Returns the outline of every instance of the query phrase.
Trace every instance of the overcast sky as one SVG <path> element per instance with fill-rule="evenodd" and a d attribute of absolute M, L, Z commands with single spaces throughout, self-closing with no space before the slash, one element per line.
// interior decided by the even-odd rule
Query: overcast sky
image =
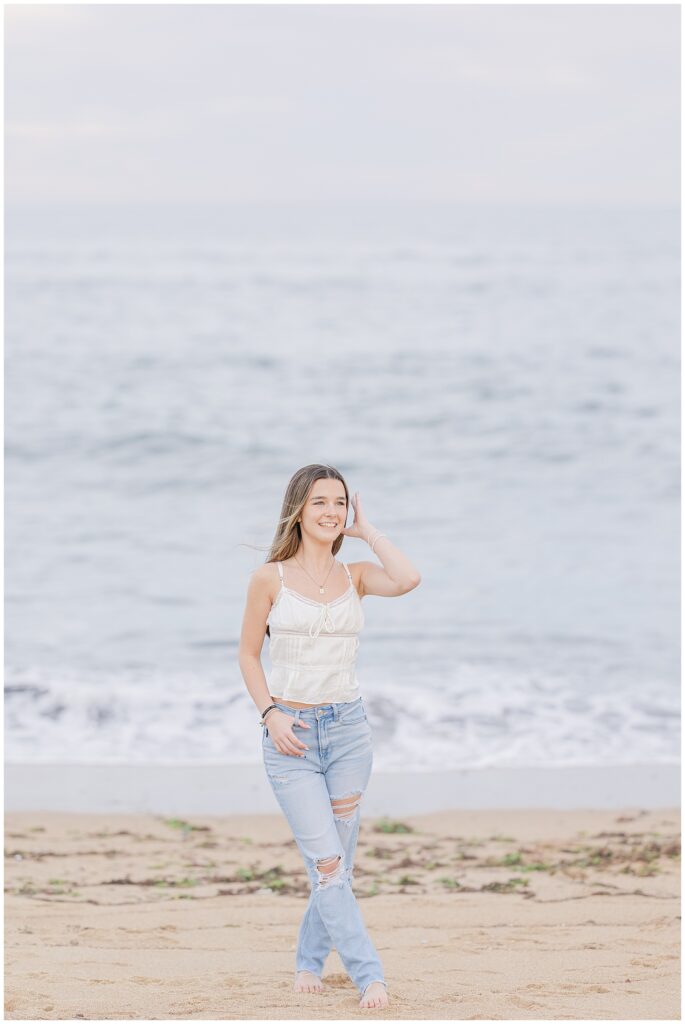
<path fill-rule="evenodd" d="M 213 5 L 5 6 L 6 196 L 8 201 L 94 200 L 211 200 L 406 199 L 592 202 L 666 204 L 679 202 L 680 8 L 676 5 L 442 5 L 249 6 Z"/>

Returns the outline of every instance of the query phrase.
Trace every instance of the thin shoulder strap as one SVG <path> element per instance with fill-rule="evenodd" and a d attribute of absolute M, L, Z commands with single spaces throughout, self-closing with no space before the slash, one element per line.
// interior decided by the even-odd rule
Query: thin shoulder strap
<path fill-rule="evenodd" d="M 279 561 L 277 561 L 277 565 L 281 584 L 285 583 L 284 582 L 282 563 Z"/>
<path fill-rule="evenodd" d="M 342 564 L 344 567 L 350 581 L 350 583 L 353 583 L 352 577 L 350 573 L 346 563 L 342 562 Z"/>

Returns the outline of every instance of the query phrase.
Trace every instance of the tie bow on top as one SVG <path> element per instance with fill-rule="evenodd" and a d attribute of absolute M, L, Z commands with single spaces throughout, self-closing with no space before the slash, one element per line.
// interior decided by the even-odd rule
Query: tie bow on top
<path fill-rule="evenodd" d="M 335 625 L 330 615 L 328 603 L 322 606 L 318 620 L 313 623 L 309 630 L 309 636 L 313 639 L 317 638 L 323 629 L 330 633 L 335 631 Z"/>

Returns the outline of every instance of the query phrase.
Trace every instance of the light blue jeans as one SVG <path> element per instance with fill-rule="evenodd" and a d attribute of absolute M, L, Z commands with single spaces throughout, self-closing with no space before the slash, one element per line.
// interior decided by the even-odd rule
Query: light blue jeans
<path fill-rule="evenodd" d="M 297 709 L 275 702 L 281 711 L 310 724 L 310 729 L 293 726 L 293 732 L 308 748 L 302 757 L 279 752 L 269 734 L 267 721 L 262 731 L 263 760 L 271 788 L 288 821 L 304 861 L 312 887 L 307 907 L 300 927 L 296 957 L 296 970 L 306 970 L 321 977 L 327 954 L 335 947 L 349 976 L 362 994 L 371 982 L 379 981 L 386 985 L 380 960 L 366 929 L 351 886 L 360 820 L 360 804 L 371 773 L 373 753 L 371 729 L 360 697 L 351 702 L 320 705 L 307 709 Z M 340 859 L 333 871 L 323 872 L 317 866 L 318 862 L 333 862 L 336 857 Z M 333 808 L 331 801 L 357 797 L 353 812 L 351 799 Z"/>

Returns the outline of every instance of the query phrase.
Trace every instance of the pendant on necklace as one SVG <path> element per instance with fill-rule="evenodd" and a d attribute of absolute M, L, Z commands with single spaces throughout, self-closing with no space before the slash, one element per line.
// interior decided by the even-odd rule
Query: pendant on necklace
<path fill-rule="evenodd" d="M 319 591 L 323 596 L 324 592 L 324 588 L 322 587 L 320 587 Z"/>

